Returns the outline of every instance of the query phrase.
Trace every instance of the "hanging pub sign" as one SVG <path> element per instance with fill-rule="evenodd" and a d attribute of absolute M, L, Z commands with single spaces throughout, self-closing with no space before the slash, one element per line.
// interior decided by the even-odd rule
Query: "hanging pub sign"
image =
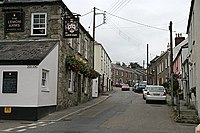
<path fill-rule="evenodd" d="M 5 32 L 23 32 L 24 30 L 24 12 L 15 11 L 11 11 L 9 12 L 5 12 Z"/>
<path fill-rule="evenodd" d="M 64 38 L 79 38 L 79 18 L 65 18 L 64 21 Z"/>

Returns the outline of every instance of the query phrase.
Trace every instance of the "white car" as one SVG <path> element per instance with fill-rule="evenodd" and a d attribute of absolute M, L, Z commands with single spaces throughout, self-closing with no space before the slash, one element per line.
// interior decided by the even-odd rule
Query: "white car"
<path fill-rule="evenodd" d="M 153 85 L 149 85 L 145 88 L 147 89 L 146 99 L 146 103 L 149 103 L 151 101 L 161 101 L 165 103 L 166 105 L 167 101 L 167 96 L 166 96 L 167 94 L 164 87 L 163 86 Z"/>
<path fill-rule="evenodd" d="M 147 89 L 145 89 L 147 88 L 143 89 L 143 99 L 146 100 L 147 93 Z"/>

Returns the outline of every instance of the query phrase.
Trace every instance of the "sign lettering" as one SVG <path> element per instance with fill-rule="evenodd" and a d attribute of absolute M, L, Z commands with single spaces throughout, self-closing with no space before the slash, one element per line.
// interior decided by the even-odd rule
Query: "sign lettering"
<path fill-rule="evenodd" d="M 24 12 L 16 12 L 12 11 L 10 12 L 5 12 L 5 32 L 20 32 L 24 31 Z"/>

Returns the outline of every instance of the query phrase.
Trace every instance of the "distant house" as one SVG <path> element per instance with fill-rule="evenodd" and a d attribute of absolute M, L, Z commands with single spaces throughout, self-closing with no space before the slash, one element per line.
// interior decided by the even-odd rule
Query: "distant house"
<path fill-rule="evenodd" d="M 182 65 L 184 57 L 187 57 L 188 53 L 187 52 L 188 48 L 185 53 L 184 50 L 184 49 L 188 47 L 188 41 L 187 37 L 186 39 L 178 34 L 175 39 L 175 40 L 178 39 L 180 40 L 181 37 L 183 39 L 177 43 L 175 43 L 175 47 L 173 49 L 173 70 L 174 74 L 178 77 L 179 84 L 179 88 L 183 93 L 184 91 L 184 96 L 187 96 L 188 92 L 188 90 L 184 90 L 183 84 L 182 80 L 183 82 L 183 67 Z"/>
<path fill-rule="evenodd" d="M 126 66 L 122 66 L 118 61 L 116 64 L 112 63 L 112 77 L 113 85 L 115 85 L 119 83 L 126 83 L 132 85 L 138 82 L 146 81 L 146 70 L 141 68 L 131 68 Z"/>
<path fill-rule="evenodd" d="M 169 50 L 164 51 L 166 52 L 162 52 L 160 56 L 156 56 L 153 60 L 150 61 L 149 70 L 149 84 L 157 85 L 161 85 L 169 80 L 169 68 L 170 64 L 169 57 Z"/>
<path fill-rule="evenodd" d="M 62 0 L 14 0 L 4 1 L 0 2 L 0 44 L 1 50 L 0 65 L 0 119 L 21 119 L 36 120 L 53 111 L 62 109 L 81 104 L 92 99 L 92 81 L 97 75 L 93 68 L 94 64 L 94 40 L 81 24 L 78 22 L 79 18 L 71 12 L 63 2 Z"/>
<path fill-rule="evenodd" d="M 94 68 L 100 75 L 99 80 L 98 78 L 99 84 L 99 90 L 98 88 L 99 92 L 97 93 L 103 93 L 111 90 L 111 61 L 112 63 L 111 59 L 105 49 L 101 43 L 95 42 L 94 49 Z"/>

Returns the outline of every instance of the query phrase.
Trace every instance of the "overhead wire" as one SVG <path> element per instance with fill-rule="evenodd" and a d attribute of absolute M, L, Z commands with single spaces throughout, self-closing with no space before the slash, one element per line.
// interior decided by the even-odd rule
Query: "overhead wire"
<path fill-rule="evenodd" d="M 126 21 L 139 25 L 151 28 L 164 31 L 170 31 L 167 29 L 159 28 L 157 27 L 145 24 L 131 20 L 126 18 L 115 15 L 108 12 L 105 12 L 108 14 L 115 17 L 123 20 Z"/>
<path fill-rule="evenodd" d="M 123 1 L 117 0 L 119 1 L 115 2 L 115 4 L 107 11 L 113 14 L 115 13 L 116 15 L 127 3 L 126 4 L 127 0 L 121 0 Z M 112 16 L 110 16 L 106 19 L 111 19 Z M 129 1 L 130 1 L 131 0 L 129 0 Z M 116 14 L 116 12 L 117 12 L 117 13 Z"/>
<path fill-rule="evenodd" d="M 111 11 L 117 4 L 120 0 L 116 0 L 111 6 L 112 6 L 108 11 L 108 12 L 112 12 Z"/>
<path fill-rule="evenodd" d="M 113 13 L 115 13 L 117 9 L 119 9 L 122 5 L 123 7 L 123 4 L 128 0 L 123 0 L 117 4 L 110 12 Z"/>
<path fill-rule="evenodd" d="M 126 0 L 123 4 L 123 5 L 118 8 L 114 11 L 115 13 L 116 14 L 124 8 L 131 0 Z"/>
<path fill-rule="evenodd" d="M 80 16 L 83 17 L 93 12 L 92 9 L 91 11 Z"/>

